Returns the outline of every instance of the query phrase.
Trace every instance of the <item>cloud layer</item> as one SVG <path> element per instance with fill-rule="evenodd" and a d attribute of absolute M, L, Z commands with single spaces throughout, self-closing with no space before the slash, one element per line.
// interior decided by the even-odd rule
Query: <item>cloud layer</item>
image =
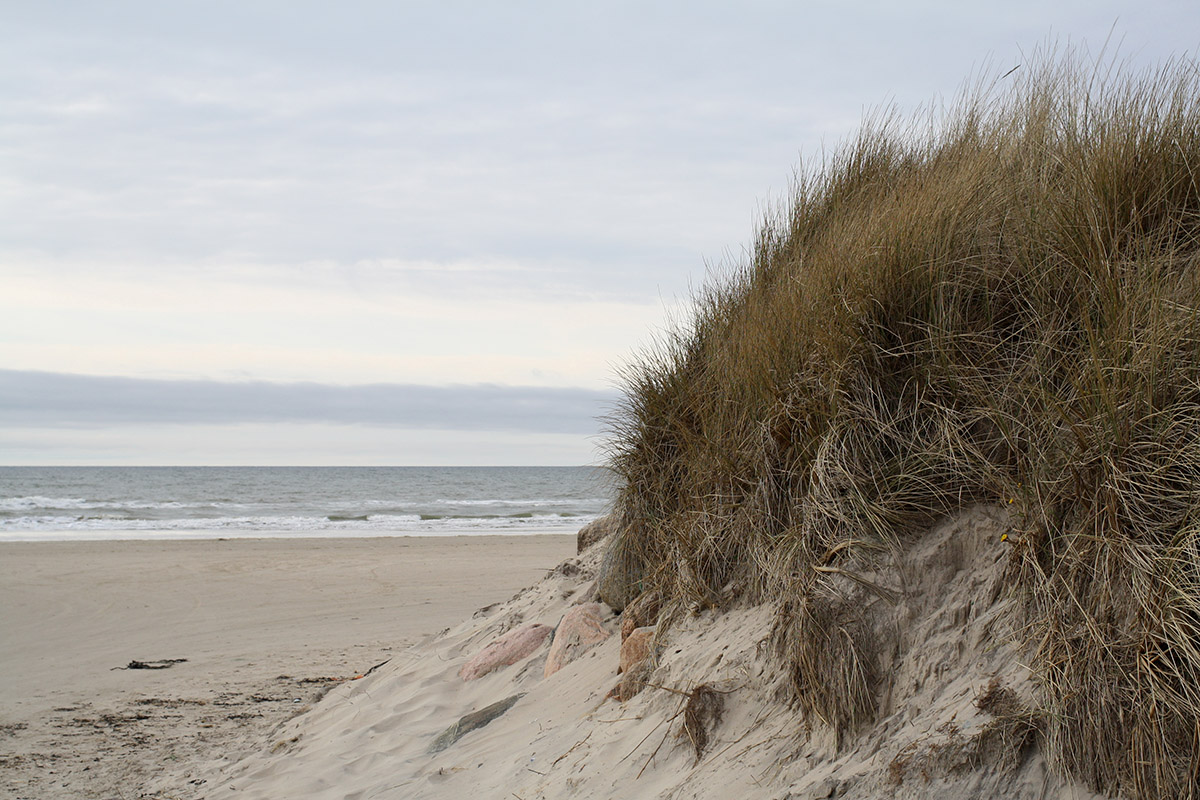
<path fill-rule="evenodd" d="M 171 381 L 24 371 L 0 370 L 0 428 L 98 427 L 112 425 L 142 424 L 321 423 L 464 431 L 521 431 L 554 434 L 596 435 L 602 425 L 597 419 L 611 409 L 616 394 L 582 389 L 480 385 L 442 387 L 390 384 L 343 386 L 303 383 L 281 384 L 262 382 Z"/>

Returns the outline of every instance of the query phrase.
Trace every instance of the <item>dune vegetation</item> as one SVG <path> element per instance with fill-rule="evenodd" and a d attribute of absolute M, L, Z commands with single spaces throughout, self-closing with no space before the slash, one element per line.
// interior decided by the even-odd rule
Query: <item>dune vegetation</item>
<path fill-rule="evenodd" d="M 800 708 L 850 737 L 871 723 L 885 681 L 857 607 L 827 590 L 831 574 L 885 562 L 898 545 L 947 513 L 984 502 L 1008 508 L 1011 589 L 1022 614 L 1018 628 L 1038 685 L 1037 733 L 1056 764 L 1097 790 L 1139 798 L 1200 797 L 1200 67 L 1188 58 L 1140 72 L 1117 61 L 1052 52 L 1004 76 L 976 81 L 955 103 L 911 118 L 881 112 L 822 163 L 799 169 L 790 203 L 768 214 L 745 257 L 697 292 L 693 312 L 624 372 L 624 399 L 611 418 L 610 465 L 619 477 L 620 545 L 675 610 L 726 605 L 735 599 L 778 605 L 774 645 Z"/>

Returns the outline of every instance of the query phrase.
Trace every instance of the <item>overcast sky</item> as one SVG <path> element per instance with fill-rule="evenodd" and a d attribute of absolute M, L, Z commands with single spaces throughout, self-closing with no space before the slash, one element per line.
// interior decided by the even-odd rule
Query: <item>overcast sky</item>
<path fill-rule="evenodd" d="M 866 111 L 892 102 L 906 111 L 953 94 L 985 65 L 1007 70 L 1050 38 L 1100 49 L 1108 37 L 1134 65 L 1150 65 L 1200 45 L 1200 3 L 1190 2 L 651 2 L 219 2 L 54 2 L 0 2 L 0 463 L 578 464 L 598 462 L 602 416 L 615 399 L 615 370 L 667 324 L 711 266 L 737 259 L 764 207 L 783 197 L 794 168 L 850 135 Z"/>

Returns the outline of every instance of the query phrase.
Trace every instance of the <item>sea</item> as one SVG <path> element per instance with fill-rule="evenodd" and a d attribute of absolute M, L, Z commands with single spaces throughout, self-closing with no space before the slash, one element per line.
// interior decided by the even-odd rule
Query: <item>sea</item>
<path fill-rule="evenodd" d="M 0 541 L 296 537 L 416 536 L 571 533 L 608 511 L 614 488 L 607 469 L 591 467 L 76 467 L 0 467 Z"/>

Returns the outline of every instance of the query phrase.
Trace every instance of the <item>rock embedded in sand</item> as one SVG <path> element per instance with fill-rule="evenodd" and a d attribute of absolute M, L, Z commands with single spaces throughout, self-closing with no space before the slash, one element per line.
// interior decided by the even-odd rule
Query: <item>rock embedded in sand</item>
<path fill-rule="evenodd" d="M 484 708 L 465 715 L 439 735 L 428 748 L 428 753 L 432 755 L 445 750 L 469 732 L 483 727 L 504 714 L 523 697 L 525 693 L 519 693 Z"/>
<path fill-rule="evenodd" d="M 614 698 L 623 703 L 633 698 L 646 686 L 650 677 L 654 670 L 654 663 L 649 659 L 645 659 L 622 674 L 621 679 L 615 688 L 610 692 L 609 696 Z"/>
<path fill-rule="evenodd" d="M 601 606 L 597 603 L 588 603 L 573 607 L 564 615 L 555 632 L 544 670 L 544 676 L 548 677 L 595 646 L 609 637 L 610 633 L 605 629 L 602 618 Z"/>
<path fill-rule="evenodd" d="M 818 782 L 813 782 L 800 789 L 793 790 L 784 795 L 784 800 L 823 800 L 837 796 L 839 787 L 839 780 L 832 778 L 826 778 Z"/>
<path fill-rule="evenodd" d="M 486 647 L 467 662 L 459 672 L 459 676 L 465 681 L 477 679 L 501 667 L 511 665 L 533 653 L 554 630 L 548 626 L 535 623 L 512 630 L 489 643 Z"/>
<path fill-rule="evenodd" d="M 651 654 L 654 635 L 656 630 L 656 626 L 647 626 L 637 628 L 623 641 L 621 646 L 618 672 L 622 673 L 630 671 L 634 667 L 647 659 Z"/>
<path fill-rule="evenodd" d="M 577 534 L 577 554 L 581 554 L 593 545 L 608 537 L 615 529 L 615 517 L 611 515 L 606 515 L 595 520 L 582 527 Z"/>
<path fill-rule="evenodd" d="M 621 635 L 623 642 L 635 629 L 655 624 L 661 608 L 661 594 L 657 591 L 647 591 L 640 595 L 626 607 L 622 614 Z"/>
<path fill-rule="evenodd" d="M 622 679 L 610 694 L 622 702 L 629 700 L 642 690 L 654 669 L 655 665 L 653 642 L 656 626 L 638 627 L 622 642 L 618 672 L 622 674 Z"/>
<path fill-rule="evenodd" d="M 620 612 L 642 592 L 645 567 L 644 557 L 631 541 L 627 530 L 618 530 L 608 539 L 604 556 L 598 572 L 597 585 L 600 599 L 616 611 Z"/>

